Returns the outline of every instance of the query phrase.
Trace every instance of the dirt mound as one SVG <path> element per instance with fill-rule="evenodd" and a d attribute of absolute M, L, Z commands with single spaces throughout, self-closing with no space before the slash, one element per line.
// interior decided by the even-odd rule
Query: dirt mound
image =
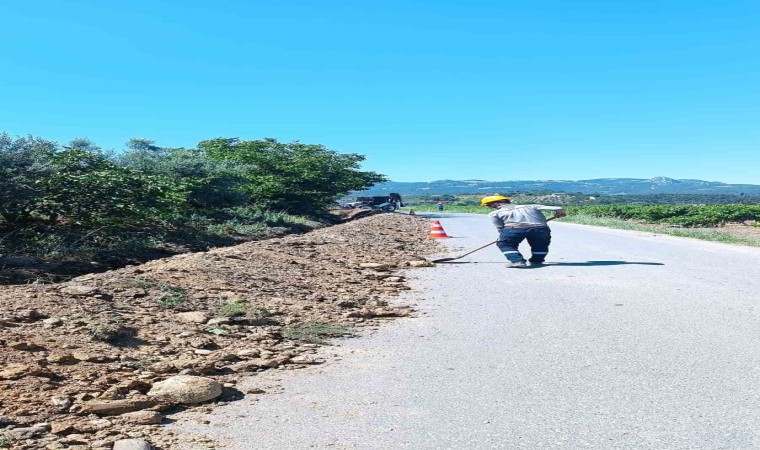
<path fill-rule="evenodd" d="M 233 388 L 240 374 L 279 368 L 286 369 L 320 362 L 311 355 L 326 337 L 350 334 L 350 328 L 387 317 L 408 315 L 409 310 L 388 307 L 385 298 L 407 288 L 397 269 L 430 265 L 421 256 L 436 250 L 435 244 L 425 238 L 429 225 L 424 219 L 397 214 L 383 214 L 301 235 L 260 241 L 201 253 L 187 254 L 113 271 L 83 276 L 62 284 L 15 286 L 0 288 L 0 442 L 21 449 L 44 448 L 110 448 L 117 439 L 147 438 L 160 448 L 175 448 L 176 440 L 157 426 L 161 413 L 177 404 L 150 392 L 156 383 L 180 375 L 213 379 L 194 383 L 202 385 L 218 382 L 225 388 L 217 400 L 230 400 L 243 395 Z M 194 398 L 195 393 L 183 393 L 181 398 Z M 196 397 L 207 399 L 213 389 Z"/>

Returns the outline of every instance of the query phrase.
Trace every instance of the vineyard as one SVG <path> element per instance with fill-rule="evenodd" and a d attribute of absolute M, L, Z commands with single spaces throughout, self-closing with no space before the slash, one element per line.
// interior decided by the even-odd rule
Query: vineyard
<path fill-rule="evenodd" d="M 654 224 L 682 227 L 714 227 L 732 223 L 740 223 L 755 224 L 755 221 L 760 222 L 760 205 L 733 204 L 719 205 L 664 205 L 614 204 L 612 205 L 598 205 L 564 206 L 571 218 L 580 216 L 596 218 L 610 218 Z M 485 207 L 475 206 L 445 205 L 445 211 L 452 212 L 486 214 L 493 211 Z M 420 203 L 410 205 L 412 209 L 419 211 L 436 211 L 435 205 Z"/>
<path fill-rule="evenodd" d="M 594 205 L 592 206 L 573 206 L 566 208 L 570 214 L 581 214 L 594 217 L 609 217 L 618 219 L 639 221 L 649 223 L 688 227 L 709 227 L 720 226 L 730 223 L 739 223 L 747 221 L 760 221 L 760 205 Z"/>

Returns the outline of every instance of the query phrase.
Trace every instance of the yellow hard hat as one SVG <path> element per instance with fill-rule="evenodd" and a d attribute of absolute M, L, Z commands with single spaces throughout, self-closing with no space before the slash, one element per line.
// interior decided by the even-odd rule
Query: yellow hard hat
<path fill-rule="evenodd" d="M 491 196 L 488 196 L 483 198 L 480 202 L 481 206 L 486 206 L 490 204 L 491 203 L 501 201 L 511 202 L 511 198 L 499 195 L 495 195 Z"/>

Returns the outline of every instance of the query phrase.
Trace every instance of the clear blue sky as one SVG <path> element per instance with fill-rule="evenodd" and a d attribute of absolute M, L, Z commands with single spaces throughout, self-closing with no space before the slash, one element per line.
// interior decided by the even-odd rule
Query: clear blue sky
<path fill-rule="evenodd" d="M 323 144 L 336 151 L 366 154 L 365 168 L 385 173 L 396 181 L 425 181 L 441 179 L 569 179 L 664 176 L 760 184 L 760 1 L 499 1 L 495 0 L 287 1 L 163 1 L 13 0 L 0 3 L 0 130 L 15 135 L 30 134 L 64 142 L 84 135 L 105 148 L 121 148 L 128 137 L 148 137 L 163 146 L 194 146 L 199 140 L 217 137 L 274 138 Z"/>

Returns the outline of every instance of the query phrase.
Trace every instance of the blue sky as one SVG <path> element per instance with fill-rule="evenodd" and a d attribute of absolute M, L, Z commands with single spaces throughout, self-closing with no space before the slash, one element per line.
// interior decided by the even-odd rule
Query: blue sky
<path fill-rule="evenodd" d="M 760 4 L 756 1 L 489 1 L 281 1 L 16 1 L 0 2 L 0 130 L 15 135 L 30 134 L 64 142 L 76 137 L 88 137 L 105 148 L 120 148 L 129 137 L 147 137 L 164 146 L 194 146 L 199 140 L 217 137 L 273 138 L 323 144 L 336 151 L 366 154 L 365 169 L 386 173 L 394 181 L 425 181 L 441 179 L 569 179 L 664 176 L 760 184 Z"/>

